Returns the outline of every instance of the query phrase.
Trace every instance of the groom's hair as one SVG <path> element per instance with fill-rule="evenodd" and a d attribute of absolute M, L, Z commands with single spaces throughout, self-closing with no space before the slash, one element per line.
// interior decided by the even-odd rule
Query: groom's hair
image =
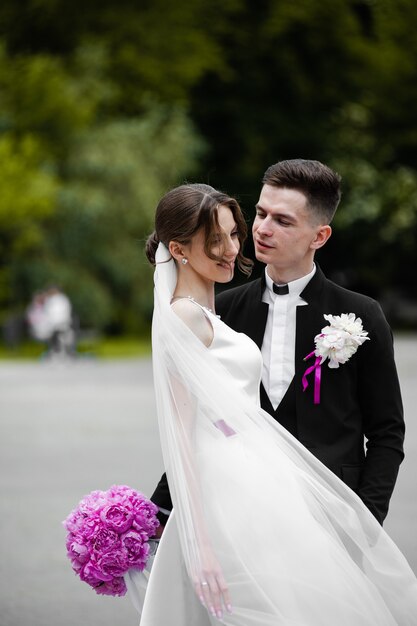
<path fill-rule="evenodd" d="M 341 177 L 329 167 L 316 160 L 295 159 L 281 161 L 269 167 L 262 178 L 262 183 L 272 186 L 298 190 L 306 196 L 307 206 L 313 213 L 316 219 L 322 223 L 330 223 L 335 213 L 341 198 Z"/>

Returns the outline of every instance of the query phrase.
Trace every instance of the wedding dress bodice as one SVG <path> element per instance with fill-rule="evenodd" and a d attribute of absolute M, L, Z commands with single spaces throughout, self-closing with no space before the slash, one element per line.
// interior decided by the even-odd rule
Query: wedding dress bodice
<path fill-rule="evenodd" d="M 219 317 L 208 311 L 208 317 L 213 327 L 214 337 L 209 349 L 216 359 L 227 369 L 236 385 L 241 391 L 245 391 L 249 396 L 259 404 L 259 393 L 262 368 L 262 358 L 261 353 L 257 346 L 248 336 L 243 333 L 238 333 L 222 322 Z"/>

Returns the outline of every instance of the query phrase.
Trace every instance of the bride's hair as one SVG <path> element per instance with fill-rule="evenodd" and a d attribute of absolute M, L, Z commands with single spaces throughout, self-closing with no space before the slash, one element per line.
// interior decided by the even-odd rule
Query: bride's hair
<path fill-rule="evenodd" d="M 156 210 L 155 221 L 155 230 L 148 238 L 146 244 L 146 255 L 151 264 L 155 265 L 155 255 L 159 242 L 163 242 L 167 248 L 172 240 L 184 245 L 188 244 L 194 235 L 202 228 L 205 235 L 204 250 L 208 257 L 217 260 L 221 260 L 221 256 L 214 255 L 212 250 L 218 238 L 220 230 L 218 219 L 218 209 L 221 205 L 230 209 L 236 222 L 240 247 L 236 261 L 239 268 L 243 273 L 250 275 L 254 263 L 245 257 L 242 252 L 247 235 L 247 226 L 240 207 L 236 200 L 206 184 L 184 184 L 169 191 L 159 202 Z"/>

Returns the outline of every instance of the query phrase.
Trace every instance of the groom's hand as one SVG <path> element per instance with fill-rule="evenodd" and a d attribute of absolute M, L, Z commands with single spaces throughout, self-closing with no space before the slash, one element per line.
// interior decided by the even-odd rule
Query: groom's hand
<path fill-rule="evenodd" d="M 154 536 L 156 539 L 160 539 L 162 535 L 166 525 L 160 524 L 156 531 Z"/>

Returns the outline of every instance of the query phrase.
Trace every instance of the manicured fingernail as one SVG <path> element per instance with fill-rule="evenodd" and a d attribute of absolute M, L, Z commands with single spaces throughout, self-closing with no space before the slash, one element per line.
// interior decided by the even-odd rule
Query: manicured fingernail
<path fill-rule="evenodd" d="M 221 610 L 218 610 L 216 614 L 218 619 L 221 619 L 223 615 Z"/>
<path fill-rule="evenodd" d="M 213 606 L 211 606 L 210 609 L 211 614 L 212 614 L 215 618 L 216 614 L 215 610 Z"/>
<path fill-rule="evenodd" d="M 229 603 L 226 607 L 228 612 L 231 614 L 232 612 L 232 605 L 230 604 Z"/>
<path fill-rule="evenodd" d="M 205 606 L 204 596 L 203 598 L 203 596 L 199 596 L 199 598 L 203 606 Z"/>

